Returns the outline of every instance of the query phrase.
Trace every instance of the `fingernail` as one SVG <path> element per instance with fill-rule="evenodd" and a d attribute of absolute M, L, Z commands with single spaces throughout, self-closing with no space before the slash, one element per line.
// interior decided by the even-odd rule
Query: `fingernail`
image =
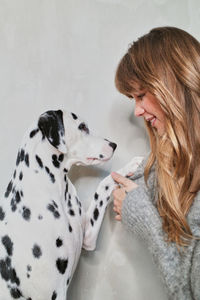
<path fill-rule="evenodd" d="M 111 172 L 111 176 L 115 176 L 117 174 L 115 172 Z"/>

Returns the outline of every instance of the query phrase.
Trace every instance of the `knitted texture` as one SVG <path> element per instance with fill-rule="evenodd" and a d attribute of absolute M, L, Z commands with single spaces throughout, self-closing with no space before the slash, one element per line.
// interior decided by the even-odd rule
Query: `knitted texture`
<path fill-rule="evenodd" d="M 162 228 L 162 220 L 156 207 L 156 186 L 155 171 L 152 167 L 146 186 L 144 179 L 144 168 L 147 160 L 145 159 L 131 178 L 138 186 L 137 188 L 128 193 L 123 203 L 122 212 L 122 222 L 126 228 L 145 242 L 150 252 L 163 280 L 168 295 L 168 299 L 173 300 L 200 300 L 200 240 L 193 239 L 188 247 L 183 247 L 178 250 L 175 243 L 168 243 L 166 234 Z M 200 237 L 200 194 L 198 193 L 194 200 L 193 204 L 190 209 L 187 219 L 192 232 L 196 237 Z"/>

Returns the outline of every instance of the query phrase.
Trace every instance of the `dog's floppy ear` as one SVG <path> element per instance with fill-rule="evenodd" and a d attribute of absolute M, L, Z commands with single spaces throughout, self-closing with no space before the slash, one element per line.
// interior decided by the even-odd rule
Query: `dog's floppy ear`
<path fill-rule="evenodd" d="M 38 126 L 41 131 L 43 135 L 43 138 L 46 137 L 50 143 L 52 145 L 56 148 L 61 152 L 63 153 L 67 153 L 67 149 L 65 141 L 65 132 L 63 120 L 63 112 L 60 110 L 55 111 L 51 110 L 46 112 L 41 115 L 38 122 Z"/>

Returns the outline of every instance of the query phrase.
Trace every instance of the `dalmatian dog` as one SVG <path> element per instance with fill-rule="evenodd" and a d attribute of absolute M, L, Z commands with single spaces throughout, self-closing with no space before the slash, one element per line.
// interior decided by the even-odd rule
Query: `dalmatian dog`
<path fill-rule="evenodd" d="M 89 211 L 85 212 L 77 195 L 76 191 L 67 174 L 73 164 L 93 165 L 105 162 L 111 158 L 117 145 L 109 140 L 92 135 L 87 125 L 76 114 L 58 110 L 56 111 L 49 111 L 41 115 L 26 133 L 18 152 L 15 169 L 4 196 L 0 202 L 0 300 L 20 299 L 33 300 L 65 300 L 68 287 L 80 256 L 81 248 L 92 249 L 97 238 L 94 232 L 98 234 L 103 216 L 105 203 L 98 202 L 96 198 L 92 199 L 95 203 L 89 207 Z"/>

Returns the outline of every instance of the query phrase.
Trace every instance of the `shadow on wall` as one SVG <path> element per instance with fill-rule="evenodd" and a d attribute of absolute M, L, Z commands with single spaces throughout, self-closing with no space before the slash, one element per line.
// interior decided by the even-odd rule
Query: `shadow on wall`
<path fill-rule="evenodd" d="M 110 174 L 108 170 L 105 169 L 105 165 L 99 166 L 78 166 L 74 165 L 70 170 L 69 173 L 69 177 L 72 182 L 75 186 L 77 191 L 77 193 L 85 209 L 88 207 L 92 199 L 98 185 L 101 181 L 104 178 Z M 108 167 L 109 163 L 108 164 L 107 162 L 106 167 Z"/>
<path fill-rule="evenodd" d="M 142 155 L 146 154 L 149 150 L 148 136 L 146 130 L 144 123 L 143 118 L 135 117 L 134 112 L 134 101 L 129 99 L 124 96 L 120 96 L 115 99 L 112 105 L 110 111 L 108 115 L 108 122 L 111 135 L 112 139 L 119 145 L 117 150 L 120 155 L 120 159 L 122 163 L 125 162 L 126 164 L 126 157 L 129 158 L 136 155 Z"/>

